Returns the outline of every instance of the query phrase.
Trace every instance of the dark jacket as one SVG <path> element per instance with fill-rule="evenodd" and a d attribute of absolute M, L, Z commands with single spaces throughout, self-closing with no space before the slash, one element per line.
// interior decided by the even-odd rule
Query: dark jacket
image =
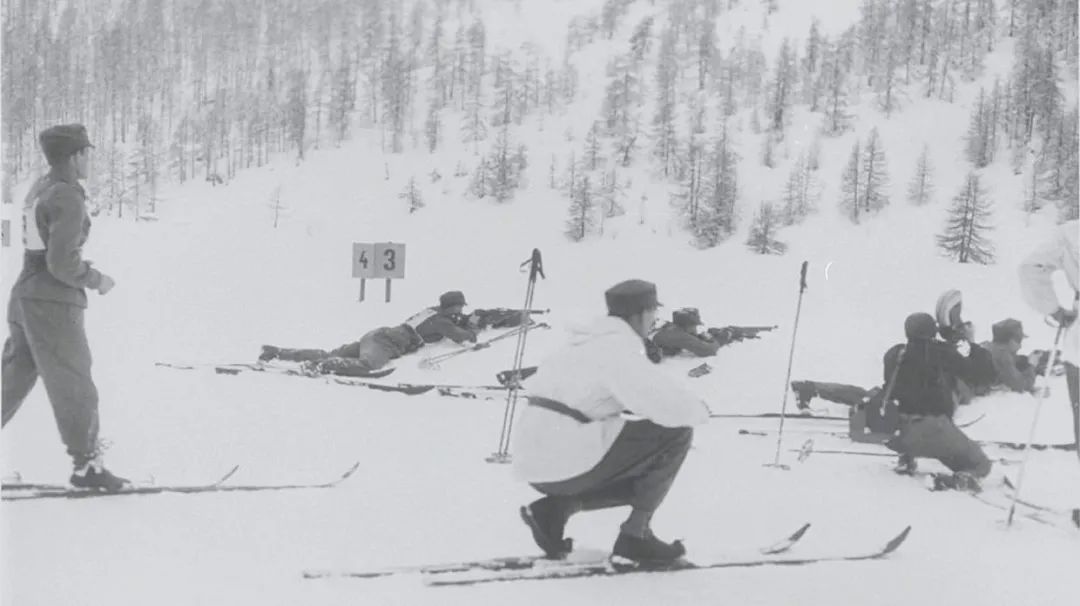
<path fill-rule="evenodd" d="M 720 346 L 720 344 L 708 338 L 702 338 L 686 330 L 673 322 L 667 322 L 653 335 L 652 340 L 661 350 L 665 356 L 675 356 L 683 350 L 688 351 L 700 357 L 706 357 L 715 355 Z"/>
<path fill-rule="evenodd" d="M 82 258 L 82 248 L 88 237 L 91 224 L 85 204 L 85 192 L 74 176 L 64 170 L 54 169 L 34 183 L 27 196 L 24 208 L 25 234 L 25 247 L 23 268 L 13 287 L 12 296 L 17 298 L 46 300 L 74 305 L 85 308 L 87 304 L 86 288 L 97 289 L 101 281 L 101 274 Z"/>
<path fill-rule="evenodd" d="M 900 413 L 916 415 L 937 415 L 952 416 L 955 406 L 953 394 L 956 380 L 960 379 L 970 384 L 976 383 L 979 376 L 978 360 L 987 353 L 979 346 L 971 343 L 969 356 L 961 356 L 951 344 L 942 341 L 916 339 L 904 344 L 895 345 L 886 352 L 883 359 L 885 384 L 891 379 L 902 349 L 903 354 L 890 397 L 898 401 Z"/>
<path fill-rule="evenodd" d="M 994 385 L 1003 385 L 1016 392 L 1030 392 L 1034 390 L 1035 380 L 1035 367 L 1025 363 L 1025 367 L 1022 371 L 1017 363 L 1019 358 L 1013 353 L 1008 344 L 990 342 L 984 345 L 987 349 L 990 355 L 995 373 Z"/>
<path fill-rule="evenodd" d="M 427 344 L 439 341 L 445 337 L 450 339 L 459 344 L 467 341 L 476 343 L 477 337 L 475 331 L 467 327 L 467 317 L 450 314 L 437 308 L 430 309 L 433 313 L 416 326 L 416 331 Z"/>

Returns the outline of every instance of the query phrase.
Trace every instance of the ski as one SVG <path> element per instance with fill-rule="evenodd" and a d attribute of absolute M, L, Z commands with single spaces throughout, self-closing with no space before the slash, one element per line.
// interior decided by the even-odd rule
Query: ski
<path fill-rule="evenodd" d="M 645 567 L 618 563 L 611 560 L 584 564 L 573 564 L 545 569 L 532 569 L 497 571 L 481 571 L 475 574 L 459 573 L 426 578 L 424 583 L 429 586 L 467 586 L 497 582 L 579 578 L 641 573 L 668 573 L 681 571 L 774 566 L 798 566 L 829 562 L 849 562 L 881 559 L 896 551 L 909 535 L 912 527 L 908 526 L 880 549 L 863 554 L 792 558 L 763 558 L 729 559 L 700 563 L 681 560 L 670 566 L 658 567 Z"/>
<path fill-rule="evenodd" d="M 456 350 L 423 358 L 419 363 L 419 367 L 425 369 L 438 370 L 440 363 L 457 356 L 474 351 L 489 348 L 493 343 L 507 338 L 516 336 L 520 333 L 527 330 L 533 330 L 551 328 L 546 322 L 541 322 L 529 325 L 519 325 L 492 337 L 488 339 L 464 346 Z"/>
<path fill-rule="evenodd" d="M 887 457 L 894 458 L 899 456 L 899 453 L 893 452 L 880 452 L 836 449 L 832 450 L 828 449 L 811 449 L 808 454 L 843 455 L 880 457 Z M 1016 465 L 1021 462 L 1018 460 L 1002 458 L 990 459 L 995 463 L 1003 465 Z M 787 449 L 791 452 L 804 452 L 804 449 Z"/>
<path fill-rule="evenodd" d="M 305 484 L 237 485 L 224 484 L 238 470 L 238 465 L 214 483 L 202 485 L 178 485 L 168 486 L 138 485 L 116 491 L 106 491 L 83 489 L 60 485 L 51 485 L 47 488 L 24 491 L 12 490 L 13 494 L 4 494 L 2 498 L 6 501 L 34 500 L 53 498 L 62 498 L 73 499 L 130 495 L 144 495 L 168 493 L 176 493 L 187 494 L 217 492 L 248 492 L 282 490 L 332 488 L 349 478 L 360 467 L 359 461 L 339 477 L 329 482 Z"/>
<path fill-rule="evenodd" d="M 609 554 L 602 550 L 573 550 L 565 559 L 555 560 L 542 555 L 518 556 L 510 556 L 435 564 L 408 565 L 360 571 L 320 569 L 304 571 L 303 578 L 310 579 L 343 578 L 370 579 L 401 575 L 418 574 L 430 576 L 477 571 L 497 572 L 504 571 L 539 570 L 551 570 L 584 565 L 593 565 L 605 562 Z M 779 541 L 759 550 L 762 554 L 773 555 L 782 553 L 792 548 L 807 532 L 812 524 L 806 523 L 790 535 Z"/>
<path fill-rule="evenodd" d="M 284 366 L 268 364 L 260 362 L 222 363 L 205 363 L 185 364 L 165 362 L 155 362 L 155 366 L 184 370 L 192 370 L 212 368 L 216 374 L 229 375 L 236 375 L 246 371 L 258 372 L 315 378 L 331 377 L 350 378 L 342 376 L 327 374 L 309 374 L 304 372 L 297 366 Z M 386 377 L 397 369 L 392 367 L 372 371 L 358 378 L 372 379 Z"/>
<path fill-rule="evenodd" d="M 712 413 L 709 418 L 779 418 L 782 416 L 789 420 L 839 421 L 849 421 L 849 417 L 802 414 L 791 414 L 783 415 L 780 413 L 759 413 L 755 414 L 743 413 Z"/>

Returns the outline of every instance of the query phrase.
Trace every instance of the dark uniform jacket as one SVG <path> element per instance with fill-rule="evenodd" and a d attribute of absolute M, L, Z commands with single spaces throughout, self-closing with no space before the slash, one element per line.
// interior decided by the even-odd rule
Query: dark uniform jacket
<path fill-rule="evenodd" d="M 969 356 L 961 356 L 951 344 L 935 340 L 911 340 L 906 345 L 899 344 L 889 349 L 884 356 L 884 379 L 887 386 L 903 350 L 900 366 L 890 397 L 898 401 L 901 414 L 940 416 L 951 416 L 955 408 L 954 391 L 957 378 L 969 384 L 976 383 L 980 373 L 978 362 L 987 353 L 979 346 L 971 343 Z"/>
<path fill-rule="evenodd" d="M 684 350 L 688 351 L 700 357 L 706 357 L 715 355 L 721 344 L 709 338 L 703 338 L 689 332 L 673 322 L 667 322 L 656 332 L 652 339 L 655 345 L 659 347 L 665 356 L 673 356 Z"/>
<path fill-rule="evenodd" d="M 87 239 L 91 224 L 85 204 L 85 192 L 73 174 L 54 168 L 33 185 L 26 199 L 23 218 L 25 247 L 23 268 L 13 287 L 13 298 L 36 299 L 70 304 L 83 308 L 87 306 L 86 288 L 96 289 L 100 285 L 101 274 L 82 258 L 82 248 Z"/>

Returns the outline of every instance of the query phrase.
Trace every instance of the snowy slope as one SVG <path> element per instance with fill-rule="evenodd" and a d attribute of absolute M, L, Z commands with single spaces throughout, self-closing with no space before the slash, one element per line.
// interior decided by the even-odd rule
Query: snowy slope
<path fill-rule="evenodd" d="M 763 468 L 773 457 L 776 438 L 738 435 L 739 428 L 774 432 L 777 421 L 715 419 L 697 432 L 694 449 L 654 525 L 660 537 L 683 537 L 694 559 L 753 550 L 810 521 L 815 524 L 794 555 L 874 548 L 908 524 L 914 527 L 907 544 L 887 562 L 705 572 L 445 589 L 425 589 L 415 577 L 372 581 L 302 580 L 303 569 L 387 566 L 535 552 L 516 510 L 536 494 L 484 459 L 497 445 L 503 402 L 389 394 L 301 378 L 155 368 L 154 361 L 253 361 L 262 344 L 332 347 L 377 326 L 398 323 L 449 289 L 462 289 L 473 307 L 519 306 L 526 286 L 518 267 L 535 246 L 543 251 L 547 278 L 537 285 L 535 307 L 550 308 L 553 330 L 530 333 L 526 364 L 538 363 L 561 343 L 566 328 L 602 312 L 604 288 L 623 278 L 655 280 L 666 311 L 692 304 L 709 324 L 780 324 L 779 330 L 720 351 L 707 377 L 684 378 L 697 359 L 666 361 L 663 367 L 699 392 L 716 412 L 779 411 L 796 310 L 799 264 L 810 261 L 809 287 L 802 300 L 792 377 L 872 385 L 880 381 L 880 355 L 901 337 L 905 315 L 930 308 L 947 287 L 963 290 L 965 314 L 988 339 L 991 323 L 1008 316 L 1023 320 L 1032 347 L 1047 348 L 1053 335 L 1016 292 L 1016 264 L 1052 227 L 1050 216 L 1020 221 L 1015 183 L 986 170 L 999 205 L 996 266 L 959 266 L 938 257 L 931 243 L 964 170 L 959 145 L 969 106 L 915 102 L 894 122 L 862 109 L 856 133 L 824 143 L 822 212 L 783 234 L 791 249 L 783 258 L 752 255 L 736 240 L 705 252 L 691 248 L 669 219 L 664 188 L 643 172 L 633 180 L 650 193 L 642 225 L 634 205 L 600 237 L 570 245 L 560 234 L 567 201 L 546 188 L 547 157 L 563 153 L 565 126 L 577 120 L 587 128 L 601 99 L 594 89 L 591 106 L 531 134 L 531 186 L 505 206 L 463 198 L 465 180 L 451 177 L 460 154 L 381 156 L 377 133 L 337 149 L 313 151 L 301 167 L 288 160 L 240 175 L 225 188 L 195 183 L 170 192 L 157 222 L 136 224 L 99 216 L 85 253 L 119 282 L 107 297 L 92 296 L 87 316 L 110 466 L 138 481 L 199 484 L 240 464 L 235 483 L 324 481 L 360 461 L 358 474 L 334 490 L 243 494 L 174 495 L 2 504 L 2 599 L 10 604 L 548 604 L 860 604 L 1074 604 L 1076 582 L 1066 574 L 1080 559 L 1080 534 L 1023 521 L 1010 531 L 1000 527 L 1005 514 L 963 495 L 929 493 L 915 480 L 894 476 L 890 458 L 817 454 L 798 464 L 790 451 L 814 436 L 816 448 L 873 448 L 807 432 L 823 425 L 788 421 L 781 455 L 792 471 Z M 44 391 L 39 386 L 0 437 L 0 476 L 62 482 L 69 471 Z M 832 202 L 850 145 L 877 124 L 889 155 L 895 206 L 858 228 L 837 215 Z M 359 304 L 348 261 L 353 241 L 407 242 L 408 272 L 385 304 L 381 282 L 368 283 L 368 300 Z M 393 380 L 485 384 L 512 362 L 513 344 L 505 341 L 488 350 L 455 358 L 437 371 L 417 368 L 418 355 L 399 360 Z M 1080 468 L 1073 453 L 1037 452 L 1030 456 L 1024 494 L 1061 507 L 1080 505 Z M 972 404 L 961 419 L 988 414 L 969 431 L 975 439 L 1025 440 L 1035 406 L 1031 397 L 1001 394 Z M 907 208 L 901 195 L 923 142 L 914 132 L 933 138 L 940 202 L 923 208 Z M 1071 440 L 1064 381 L 1054 378 L 1035 433 L 1038 441 Z M 582 514 L 567 529 L 581 547 L 609 548 L 623 511 Z M 756 166 L 757 141 L 747 138 L 744 165 L 747 203 L 778 194 L 788 164 L 769 171 Z M 811 12 L 833 10 L 831 3 L 785 2 L 770 31 L 803 35 Z M 411 217 L 397 196 L 406 180 L 435 168 L 444 176 L 437 184 L 424 181 L 426 208 Z M 559 40 L 566 15 L 529 8 L 518 14 L 505 2 L 498 10 L 506 30 L 548 17 Z M 18 248 L 4 249 L 2 289 L 6 294 L 22 260 Z M 265 202 L 278 184 L 289 210 L 278 229 Z M 722 27 L 760 27 L 761 13 L 742 8 Z M 652 5 L 637 2 L 624 27 L 633 25 Z M 1020 460 L 1022 452 L 991 448 L 990 456 Z M 992 482 L 1017 470 L 999 465 Z M 855 1 L 838 10 L 853 21 Z"/>

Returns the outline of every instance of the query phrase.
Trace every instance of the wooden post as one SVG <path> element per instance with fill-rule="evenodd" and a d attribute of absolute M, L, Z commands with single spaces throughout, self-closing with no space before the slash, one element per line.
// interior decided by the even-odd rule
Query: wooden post
<path fill-rule="evenodd" d="M 359 302 L 363 302 L 365 299 L 365 291 L 366 281 L 363 277 L 360 280 L 360 285 Z"/>
<path fill-rule="evenodd" d="M 387 278 L 385 281 L 385 301 L 390 303 L 391 299 L 391 279 Z"/>

